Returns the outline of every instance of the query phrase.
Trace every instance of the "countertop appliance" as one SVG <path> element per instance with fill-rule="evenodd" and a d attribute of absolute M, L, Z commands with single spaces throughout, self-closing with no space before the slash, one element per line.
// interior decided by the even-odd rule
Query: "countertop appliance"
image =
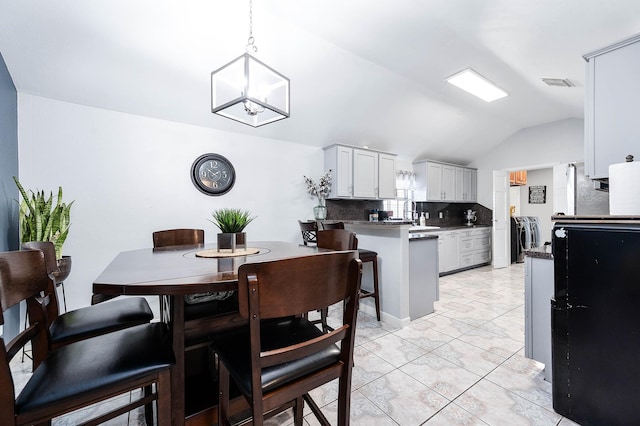
<path fill-rule="evenodd" d="M 476 212 L 470 209 L 464 212 L 464 217 L 466 221 L 466 225 L 469 226 L 473 226 L 477 219 L 476 216 Z"/>
<path fill-rule="evenodd" d="M 553 374 L 553 407 L 556 412 L 583 425 L 623 425 L 640 424 L 640 411 L 637 406 L 640 387 L 640 269 L 640 220 L 623 220 L 619 217 L 593 218 L 558 217 L 553 229 L 554 293 L 551 301 L 552 362 Z"/>

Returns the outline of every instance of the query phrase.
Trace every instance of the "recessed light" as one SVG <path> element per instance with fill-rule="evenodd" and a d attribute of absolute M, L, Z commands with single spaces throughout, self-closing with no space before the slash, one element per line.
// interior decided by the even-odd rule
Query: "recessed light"
<path fill-rule="evenodd" d="M 490 102 L 508 96 L 508 93 L 490 81 L 473 70 L 469 68 L 444 79 L 449 83 L 474 95 L 482 99 L 487 102 Z"/>

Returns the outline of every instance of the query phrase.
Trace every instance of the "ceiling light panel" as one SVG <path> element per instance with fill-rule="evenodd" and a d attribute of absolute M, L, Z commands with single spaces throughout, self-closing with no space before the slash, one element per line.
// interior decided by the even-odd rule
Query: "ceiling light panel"
<path fill-rule="evenodd" d="M 445 79 L 445 81 L 482 99 L 487 102 L 490 102 L 508 96 L 508 93 L 484 77 L 473 70 L 468 68 Z"/>

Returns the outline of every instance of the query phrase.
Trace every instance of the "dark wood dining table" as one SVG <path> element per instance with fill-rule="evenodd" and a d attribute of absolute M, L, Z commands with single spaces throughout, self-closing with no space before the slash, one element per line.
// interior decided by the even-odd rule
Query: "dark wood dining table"
<path fill-rule="evenodd" d="M 172 375 L 172 405 L 174 424 L 211 424 L 214 419 L 213 407 L 191 413 L 186 411 L 185 392 L 185 339 L 189 339 L 190 333 L 197 334 L 200 330 L 185 330 L 185 309 L 184 297 L 191 294 L 232 290 L 237 289 L 237 272 L 240 265 L 302 256 L 317 253 L 319 249 L 289 242 L 267 241 L 265 242 L 248 242 L 248 248 L 259 249 L 258 253 L 245 256 L 221 258 L 204 258 L 196 256 L 196 252 L 215 249 L 215 245 L 188 246 L 157 249 L 150 248 L 120 252 L 93 283 L 93 296 L 147 295 L 156 295 L 161 297 L 161 319 L 168 324 L 177 361 Z M 237 312 L 211 322 L 195 322 L 196 325 L 206 328 L 205 334 L 229 328 L 229 324 L 240 322 Z M 213 394 L 217 394 L 217 388 L 207 390 Z"/>

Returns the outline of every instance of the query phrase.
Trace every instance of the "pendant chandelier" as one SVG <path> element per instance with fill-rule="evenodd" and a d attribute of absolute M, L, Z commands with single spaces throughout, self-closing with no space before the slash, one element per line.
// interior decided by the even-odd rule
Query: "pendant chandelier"
<path fill-rule="evenodd" d="M 212 113 L 252 126 L 257 127 L 290 117 L 289 102 L 290 92 L 289 88 L 290 84 L 289 79 L 257 59 L 251 55 L 258 52 L 252 32 L 252 0 L 249 4 L 249 35 L 245 53 L 227 64 L 211 73 L 211 97 Z"/>

